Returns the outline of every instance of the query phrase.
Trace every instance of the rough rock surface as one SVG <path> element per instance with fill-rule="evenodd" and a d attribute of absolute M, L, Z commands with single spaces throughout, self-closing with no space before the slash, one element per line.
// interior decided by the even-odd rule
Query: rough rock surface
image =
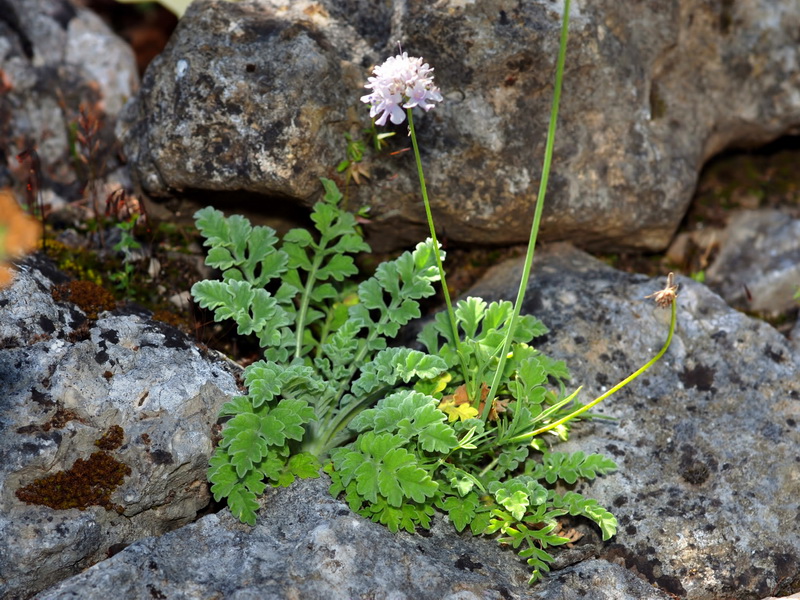
<path fill-rule="evenodd" d="M 719 253 L 707 271 L 707 285 L 722 296 L 728 304 L 741 310 L 778 314 L 797 307 L 797 301 L 793 298 L 800 285 L 800 221 L 778 210 L 743 211 L 732 218 L 725 231 Z"/>
<path fill-rule="evenodd" d="M 619 463 L 619 470 L 578 489 L 611 509 L 621 522 L 617 536 L 605 545 L 587 538 L 576 549 L 585 561 L 559 570 L 536 588 L 524 588 L 525 567 L 489 540 L 458 536 L 438 520 L 430 537 L 391 533 L 350 513 L 344 504 L 325 496 L 323 479 L 268 493 L 254 530 L 235 523 L 227 512 L 212 515 L 160 538 L 144 540 L 39 596 L 43 598 L 103 598 L 113 594 L 186 598 L 217 594 L 232 598 L 534 598 L 538 599 L 683 597 L 691 600 L 750 599 L 786 591 L 800 582 L 800 482 L 796 476 L 800 442 L 800 384 L 797 380 L 798 357 L 783 337 L 766 324 L 736 312 L 703 285 L 680 277 L 679 324 L 672 346 L 662 362 L 595 410 L 617 420 L 578 423 L 566 449 L 607 453 Z M 552 329 L 539 348 L 567 362 L 576 385 L 585 385 L 580 399 L 588 401 L 648 361 L 665 342 L 669 314 L 643 298 L 663 286 L 663 281 L 622 273 L 565 244 L 540 251 L 524 311 L 538 316 Z M 487 299 L 514 297 L 520 262 L 509 262 L 495 268 L 472 292 Z M 560 556 L 561 565 L 573 562 Z"/>
<path fill-rule="evenodd" d="M 162 533 L 190 521 L 210 501 L 205 473 L 212 448 L 212 428 L 222 403 L 238 391 L 234 377 L 220 363 L 207 360 L 181 332 L 141 315 L 103 312 L 89 322 L 74 304 L 54 302 L 50 289 L 62 276 L 34 257 L 12 286 L 0 291 L 0 540 L 0 598 L 22 598 L 53 584 L 104 558 L 137 539 Z M 35 504 L 23 503 L 18 495 L 24 489 Z M 61 472 L 68 479 L 40 481 Z M 41 504 L 82 507 L 58 510 Z M 121 484 L 115 487 L 110 480 L 123 473 Z M 103 498 L 99 489 L 110 485 L 110 494 Z M 27 487 L 39 480 L 38 489 Z"/>
<path fill-rule="evenodd" d="M 271 490 L 264 499 L 264 508 L 254 529 L 236 522 L 229 512 L 206 516 L 197 522 L 157 539 L 151 538 L 133 544 L 115 556 L 37 596 L 39 600 L 68 599 L 101 600 L 112 596 L 126 598 L 168 598 L 172 600 L 188 600 L 200 597 L 324 600 L 351 600 L 355 598 L 380 598 L 390 600 L 465 600 L 514 599 L 571 600 L 592 592 L 591 598 L 625 600 L 665 600 L 669 597 L 620 566 L 604 561 L 591 561 L 564 571 L 550 581 L 533 589 L 526 586 L 528 572 L 511 554 L 500 549 L 494 541 L 455 535 L 451 526 L 442 519 L 435 519 L 433 529 L 426 535 L 395 534 L 352 513 L 343 502 L 331 498 L 326 489 L 329 479 L 300 481 L 287 490 Z"/>
<path fill-rule="evenodd" d="M 109 29 L 98 16 L 88 9 L 77 7 L 67 0 L 0 0 L 0 187 L 10 184 L 8 168 L 16 168 L 16 154 L 35 147 L 40 161 L 44 198 L 47 203 L 58 198 L 72 200 L 80 193 L 88 172 L 76 164 L 72 151 L 75 145 L 78 152 L 85 150 L 70 137 L 70 129 L 78 122 L 81 108 L 101 121 L 99 129 L 89 143 L 98 143 L 91 166 L 95 179 L 114 166 L 116 154 L 113 130 L 116 118 L 123 105 L 137 90 L 139 81 L 135 59 L 129 46 Z M 23 180 L 30 165 L 26 163 L 21 169 Z"/>
<path fill-rule="evenodd" d="M 606 453 L 616 459 L 620 470 L 596 481 L 586 492 L 617 515 L 621 528 L 600 556 L 623 564 L 675 596 L 699 600 L 762 598 L 800 582 L 800 480 L 797 476 L 800 451 L 800 384 L 797 375 L 800 357 L 783 337 L 769 325 L 736 312 L 704 286 L 680 276 L 678 326 L 671 349 L 658 365 L 595 410 L 618 419 L 577 425 L 565 450 Z M 642 298 L 664 285 L 644 277 L 618 272 L 585 254 L 559 245 L 541 256 L 523 311 L 538 315 L 553 332 L 539 349 L 567 362 L 575 385 L 585 385 L 580 399 L 588 402 L 648 361 L 664 343 L 669 314 Z M 485 297 L 514 297 L 520 263 L 497 266 L 471 293 Z"/>
<path fill-rule="evenodd" d="M 411 55 L 422 55 L 433 67 L 447 101 L 416 120 L 437 226 L 454 242 L 502 244 L 527 240 L 545 142 L 563 2 L 395 2 L 250 0 L 233 5 L 203 0 L 193 3 L 163 54 L 148 68 L 139 97 L 126 111 L 127 149 L 136 177 L 146 192 L 155 196 L 217 191 L 219 203 L 254 200 L 274 213 L 289 198 L 309 204 L 322 192 L 317 177 L 335 175 L 333 167 L 345 157 L 344 132 L 360 133 L 367 123 L 367 108 L 359 102 L 370 67 L 396 52 L 398 40 Z M 800 46 L 796 38 L 800 17 L 797 0 L 756 0 L 747 3 L 694 0 L 657 5 L 627 0 L 606 0 L 573 4 L 562 106 L 542 235 L 546 239 L 568 239 L 586 247 L 664 249 L 691 199 L 700 165 L 725 147 L 763 143 L 800 127 Z M 410 145 L 401 125 L 386 154 L 369 159 L 370 184 L 350 187 L 351 206 L 371 205 L 370 240 L 378 249 L 419 240 L 426 229 L 412 153 L 396 153 Z"/>
<path fill-rule="evenodd" d="M 167 51 L 155 59 L 145 74 L 147 91 L 126 108 L 120 127 L 132 167 L 146 192 L 159 195 L 170 189 L 220 191 L 240 190 L 277 197 L 310 197 L 318 191 L 320 175 L 339 159 L 339 149 L 322 140 L 338 136 L 329 123 L 347 123 L 349 104 L 343 96 L 344 90 L 356 90 L 361 83 L 363 69 L 352 62 L 355 54 L 362 63 L 369 49 L 351 26 L 329 19 L 321 6 L 305 2 L 294 3 L 293 7 L 278 12 L 270 2 L 248 1 L 232 4 L 208 2 L 190 6 L 171 39 Z"/>

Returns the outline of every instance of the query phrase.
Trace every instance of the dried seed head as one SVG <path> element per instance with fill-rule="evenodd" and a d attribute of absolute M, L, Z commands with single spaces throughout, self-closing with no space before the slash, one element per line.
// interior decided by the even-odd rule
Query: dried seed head
<path fill-rule="evenodd" d="M 669 308 L 673 303 L 677 296 L 678 285 L 674 283 L 674 274 L 670 272 L 667 278 L 667 284 L 665 288 L 647 296 L 644 298 L 653 298 L 658 306 L 664 308 Z"/>

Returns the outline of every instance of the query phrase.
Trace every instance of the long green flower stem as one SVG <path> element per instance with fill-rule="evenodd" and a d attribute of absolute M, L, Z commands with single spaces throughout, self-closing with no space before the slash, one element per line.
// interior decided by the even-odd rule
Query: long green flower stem
<path fill-rule="evenodd" d="M 658 353 L 649 361 L 639 369 L 622 381 L 597 398 L 566 416 L 554 422 L 535 430 L 508 440 L 510 442 L 517 442 L 528 438 L 532 438 L 557 427 L 567 422 L 592 408 L 630 383 L 646 371 L 660 359 L 666 352 L 671 344 L 676 325 L 677 301 L 673 300 L 671 306 L 671 318 L 668 336 L 664 345 Z"/>
<path fill-rule="evenodd" d="M 507 325 L 507 332 L 499 360 L 481 418 L 485 423 L 490 412 L 503 372 L 526 291 L 532 266 L 536 242 L 540 225 L 552 158 L 563 76 L 568 35 L 570 0 L 565 0 L 564 5 L 559 51 L 557 62 L 555 85 L 541 177 L 536 203 L 534 216 L 519 288 L 512 315 Z"/>
<path fill-rule="evenodd" d="M 461 351 L 460 338 L 443 266 L 441 257 L 432 214 L 428 197 L 422 165 L 413 119 L 413 109 L 409 108 L 407 112 L 409 128 L 409 132 L 412 142 L 415 157 L 422 196 L 431 236 L 435 250 L 435 256 L 440 277 L 441 284 L 449 318 L 456 351 L 460 359 L 463 377 L 469 391 L 468 371 L 466 367 L 465 359 Z"/>

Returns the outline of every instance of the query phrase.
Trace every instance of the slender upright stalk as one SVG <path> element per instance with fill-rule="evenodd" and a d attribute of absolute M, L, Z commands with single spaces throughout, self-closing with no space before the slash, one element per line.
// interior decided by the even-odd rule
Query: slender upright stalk
<path fill-rule="evenodd" d="M 565 0 L 564 4 L 562 25 L 554 91 L 540 184 L 536 202 L 534 216 L 519 288 L 512 315 L 507 325 L 506 335 L 503 346 L 499 356 L 499 361 L 481 417 L 483 421 L 487 420 L 494 399 L 496 395 L 521 309 L 528 283 L 533 262 L 534 252 L 541 220 L 553 151 L 563 75 L 568 34 L 570 0 Z"/>
<path fill-rule="evenodd" d="M 517 436 L 508 440 L 510 442 L 518 442 L 523 440 L 532 438 L 557 427 L 579 416 L 629 384 L 656 363 L 666 352 L 670 346 L 674 333 L 676 325 L 676 320 L 677 302 L 671 303 L 671 320 L 667 339 L 660 351 L 648 362 L 629 376 L 595 399 L 572 412 L 564 417 L 528 433 Z"/>
<path fill-rule="evenodd" d="M 415 157 L 422 196 L 431 236 L 435 250 L 435 256 L 440 276 L 440 280 L 446 305 L 456 351 L 460 359 L 464 378 L 468 391 L 472 391 L 468 379 L 468 373 L 461 350 L 460 336 L 453 308 L 442 262 L 432 214 L 428 197 L 422 165 L 413 119 L 413 109 L 409 108 L 407 112 L 409 131 L 412 142 Z"/>

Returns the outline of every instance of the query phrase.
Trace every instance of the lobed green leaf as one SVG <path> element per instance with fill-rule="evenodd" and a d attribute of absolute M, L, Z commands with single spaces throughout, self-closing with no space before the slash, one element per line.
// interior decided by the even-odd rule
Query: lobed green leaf
<path fill-rule="evenodd" d="M 362 435 L 350 446 L 334 450 L 331 455 L 334 466 L 340 473 L 342 485 L 348 486 L 352 481 L 356 481 L 356 491 L 361 497 L 373 504 L 382 496 L 390 506 L 399 507 L 405 498 L 420 502 L 433 495 L 438 488 L 438 484 L 432 480 L 430 476 L 417 462 L 417 457 L 401 446 L 406 442 L 401 436 L 387 433 L 377 434 L 371 431 Z"/>
<path fill-rule="evenodd" d="M 390 531 L 395 532 L 402 528 L 411 533 L 415 533 L 417 527 L 430 528 L 430 519 L 435 511 L 432 505 L 407 502 L 398 508 L 387 504 L 385 500 L 379 500 L 378 502 L 358 511 L 362 515 L 386 526 Z"/>
<path fill-rule="evenodd" d="M 612 460 L 600 454 L 591 454 L 587 456 L 582 452 L 576 452 L 571 454 L 556 452 L 543 454 L 542 463 L 531 469 L 529 474 L 536 479 L 545 479 L 550 485 L 560 479 L 569 484 L 575 483 L 578 478 L 593 479 L 598 475 L 609 473 L 617 468 L 616 463 Z"/>
<path fill-rule="evenodd" d="M 477 513 L 477 508 L 481 505 L 476 492 L 472 492 L 463 497 L 449 496 L 442 502 L 436 505 L 447 513 L 449 518 L 459 532 L 463 531 L 473 520 Z"/>
<path fill-rule="evenodd" d="M 364 431 L 368 429 L 376 433 L 398 433 L 401 439 L 414 443 L 415 439 L 425 451 L 432 452 L 448 453 L 458 445 L 458 441 L 455 430 L 446 423 L 446 415 L 437 408 L 438 402 L 432 397 L 410 390 L 401 390 L 381 399 L 374 408 L 363 411 L 351 421 L 351 428 L 357 431 Z"/>
<path fill-rule="evenodd" d="M 228 500 L 228 504 L 232 513 L 243 522 L 254 525 L 256 520 L 255 512 L 259 506 L 255 498 L 264 491 L 265 485 L 262 480 L 263 476 L 255 470 L 247 472 L 242 476 L 238 475 L 234 466 L 230 461 L 230 456 L 222 449 L 218 448 L 209 463 L 208 479 L 212 483 L 211 491 L 216 501 L 220 501 L 225 496 Z"/>
<path fill-rule="evenodd" d="M 447 367 L 446 363 L 439 357 L 430 355 L 407 348 L 387 348 L 377 353 L 370 362 L 366 363 L 361 369 L 361 376 L 352 383 L 352 394 L 357 395 L 367 395 L 381 387 L 393 387 L 401 380 L 405 383 L 410 382 L 412 378 L 431 379 L 445 371 Z"/>
<path fill-rule="evenodd" d="M 596 500 L 583 497 L 581 494 L 574 492 L 568 492 L 562 495 L 556 493 L 552 491 L 549 494 L 549 499 L 554 507 L 567 509 L 572 516 L 583 516 L 588 518 L 595 522 L 600 528 L 602 533 L 602 538 L 605 542 L 616 534 L 618 523 L 614 515 L 600 505 Z"/>
<path fill-rule="evenodd" d="M 225 444 L 231 463 L 235 468 L 238 477 L 242 477 L 267 455 L 269 440 L 260 434 L 258 427 L 260 420 L 258 416 L 250 413 L 241 413 L 228 422 L 225 432 L 225 441 L 231 440 Z"/>
<path fill-rule="evenodd" d="M 207 207 L 195 213 L 196 224 L 202 235 L 206 238 L 204 245 L 211 246 L 205 264 L 223 270 L 223 281 L 246 281 L 255 287 L 262 288 L 286 270 L 287 258 L 284 252 L 276 249 L 278 239 L 275 232 L 272 228 L 261 226 L 252 227 L 245 217 L 236 214 L 227 218 L 218 210 Z"/>
<path fill-rule="evenodd" d="M 498 503 L 511 513 L 516 520 L 522 520 L 525 513 L 542 505 L 548 498 L 547 490 L 532 477 L 524 476 L 520 476 L 502 481 L 496 481 L 489 484 L 488 489 Z"/>

